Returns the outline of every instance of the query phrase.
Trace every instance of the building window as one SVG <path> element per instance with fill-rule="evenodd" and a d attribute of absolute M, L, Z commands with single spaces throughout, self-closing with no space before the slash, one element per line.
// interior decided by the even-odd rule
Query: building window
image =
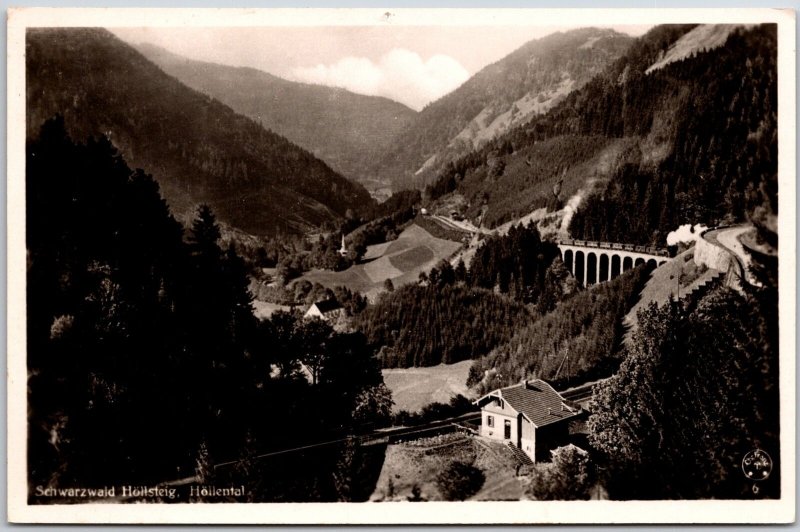
<path fill-rule="evenodd" d="M 511 421 L 509 420 L 505 420 L 504 425 L 504 438 L 507 439 L 511 439 Z"/>
<path fill-rule="evenodd" d="M 489 415 L 488 417 L 487 415 L 487 426 L 492 427 L 494 427 L 494 421 L 493 416 Z"/>

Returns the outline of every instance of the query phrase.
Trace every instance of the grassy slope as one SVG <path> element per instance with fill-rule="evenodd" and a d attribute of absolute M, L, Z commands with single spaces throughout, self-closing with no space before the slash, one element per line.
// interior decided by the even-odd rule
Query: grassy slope
<path fill-rule="evenodd" d="M 430 501 L 440 501 L 445 500 L 437 485 L 436 476 L 453 462 L 458 461 L 468 463 L 483 471 L 486 479 L 481 489 L 469 500 L 519 500 L 523 495 L 523 488 L 515 474 L 515 461 L 504 444 L 497 442 L 478 442 L 475 438 L 456 434 L 451 434 L 429 438 L 419 439 L 412 442 L 391 445 L 387 447 L 385 460 L 374 492 L 370 498 L 371 501 L 406 501 L 415 485 L 420 488 L 422 499 Z M 392 489 L 388 487 L 391 479 Z"/>
<path fill-rule="evenodd" d="M 392 397 L 395 403 L 393 410 L 397 412 L 403 410 L 410 412 L 417 412 L 427 405 L 434 402 L 449 403 L 450 399 L 459 394 L 469 397 L 471 395 L 466 385 L 467 375 L 472 363 L 471 359 L 453 364 L 428 367 L 394 368 L 382 370 L 385 383 L 392 393 Z"/>
<path fill-rule="evenodd" d="M 417 280 L 421 271 L 428 271 L 442 260 L 450 256 L 460 248 L 461 244 L 435 237 L 417 225 L 413 224 L 401 233 L 397 239 L 389 244 L 381 257 L 367 263 L 353 266 L 341 272 L 314 270 L 300 277 L 313 283 L 318 282 L 324 286 L 331 287 L 339 285 L 370 295 L 375 295 L 383 289 L 383 284 L 386 279 L 391 279 L 396 288 Z"/>
<path fill-rule="evenodd" d="M 625 316 L 624 323 L 628 329 L 625 338 L 626 342 L 630 336 L 630 332 L 635 328 L 638 322 L 637 312 L 646 308 L 653 303 L 660 307 L 667 303 L 669 299 L 680 299 L 692 294 L 696 290 L 700 289 L 720 277 L 724 273 L 716 270 L 698 266 L 694 261 L 694 248 L 690 248 L 658 268 L 652 272 L 648 281 L 640 293 L 638 301 Z"/>

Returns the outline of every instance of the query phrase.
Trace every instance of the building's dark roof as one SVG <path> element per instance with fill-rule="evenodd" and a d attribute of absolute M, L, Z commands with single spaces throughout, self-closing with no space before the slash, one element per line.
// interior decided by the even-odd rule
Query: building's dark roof
<path fill-rule="evenodd" d="M 567 401 L 547 383 L 539 379 L 530 381 L 526 381 L 517 385 L 496 390 L 478 400 L 478 404 L 490 396 L 501 397 L 515 410 L 521 413 L 537 427 L 541 427 L 556 422 L 576 416 L 578 412 L 576 408 L 569 406 Z"/>
<path fill-rule="evenodd" d="M 320 312 L 324 314 L 337 310 L 342 308 L 340 304 L 335 299 L 329 299 L 325 300 L 318 301 L 314 303 Z"/>

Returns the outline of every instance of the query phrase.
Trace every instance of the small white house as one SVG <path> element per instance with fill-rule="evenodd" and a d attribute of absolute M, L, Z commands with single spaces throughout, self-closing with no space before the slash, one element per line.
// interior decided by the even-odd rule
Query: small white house
<path fill-rule="evenodd" d="M 335 320 L 344 314 L 344 308 L 335 300 L 330 299 L 319 301 L 311 305 L 304 315 L 305 318 L 312 318 L 316 317 L 326 321 Z"/>
<path fill-rule="evenodd" d="M 475 404 L 482 408 L 480 436 L 509 443 L 523 451 L 533 462 L 548 458 L 548 451 L 566 442 L 569 434 L 569 421 L 573 420 L 580 414 L 580 408 L 571 404 L 547 383 L 541 380 L 532 380 L 508 387 L 495 390 L 476 400 Z"/>

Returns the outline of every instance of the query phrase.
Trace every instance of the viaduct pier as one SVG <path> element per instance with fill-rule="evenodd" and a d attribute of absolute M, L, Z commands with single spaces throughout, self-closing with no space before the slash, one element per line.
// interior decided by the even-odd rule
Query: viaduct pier
<path fill-rule="evenodd" d="M 561 257 L 566 267 L 578 281 L 587 286 L 610 280 L 643 263 L 649 263 L 654 267 L 658 267 L 670 259 L 668 251 L 664 249 L 646 246 L 638 246 L 631 244 L 614 243 L 578 240 L 558 240 L 557 244 L 560 250 Z"/>

